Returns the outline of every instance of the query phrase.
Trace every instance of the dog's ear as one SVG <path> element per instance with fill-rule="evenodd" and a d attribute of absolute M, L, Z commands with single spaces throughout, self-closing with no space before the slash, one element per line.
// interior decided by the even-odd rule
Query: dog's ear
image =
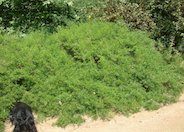
<path fill-rule="evenodd" d="M 10 114 L 9 117 L 9 119 L 13 126 L 13 124 L 14 118 L 12 114 Z"/>
<path fill-rule="evenodd" d="M 15 117 L 14 107 L 12 108 L 11 109 L 9 113 L 9 119 L 12 124 L 13 125 L 14 125 L 14 121 L 16 116 Z"/>

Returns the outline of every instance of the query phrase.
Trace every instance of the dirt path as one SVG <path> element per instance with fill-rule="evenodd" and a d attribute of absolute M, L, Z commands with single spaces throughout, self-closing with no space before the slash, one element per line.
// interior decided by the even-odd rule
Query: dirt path
<path fill-rule="evenodd" d="M 76 126 L 70 126 L 64 129 L 52 125 L 55 121 L 55 119 L 51 119 L 39 124 L 37 124 L 38 132 L 184 132 L 184 94 L 183 94 L 177 103 L 162 107 L 161 109 L 154 111 L 149 112 L 145 111 L 135 114 L 128 118 L 121 115 L 119 116 L 115 116 L 112 120 L 108 121 L 104 121 L 106 122 L 100 120 L 94 121 L 90 119 L 87 119 L 85 123 L 78 127 Z M 12 132 L 12 126 L 8 123 L 6 123 L 6 125 L 5 132 Z"/>

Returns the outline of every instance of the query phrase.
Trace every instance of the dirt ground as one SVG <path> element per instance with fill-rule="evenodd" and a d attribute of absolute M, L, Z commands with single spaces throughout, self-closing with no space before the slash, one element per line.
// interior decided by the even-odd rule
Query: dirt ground
<path fill-rule="evenodd" d="M 158 110 L 154 111 L 143 111 L 135 114 L 129 117 L 126 117 L 122 115 L 117 115 L 112 119 L 109 121 L 105 121 L 99 120 L 93 121 L 92 119 L 88 118 L 87 118 L 85 123 L 84 123 L 80 126 L 69 126 L 65 128 L 61 128 L 51 125 L 57 120 L 53 119 L 48 119 L 47 121 L 37 124 L 38 132 L 184 132 L 184 94 L 183 94 L 177 103 L 166 106 L 163 107 Z M 9 125 L 11 124 L 7 122 L 5 124 L 5 132 L 12 132 L 13 126 Z"/>

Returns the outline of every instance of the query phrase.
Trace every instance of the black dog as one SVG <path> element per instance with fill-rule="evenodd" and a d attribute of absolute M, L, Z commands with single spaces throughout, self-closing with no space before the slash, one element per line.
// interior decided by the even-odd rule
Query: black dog
<path fill-rule="evenodd" d="M 16 102 L 14 106 L 10 112 L 10 117 L 9 117 L 12 124 L 15 125 L 13 132 L 37 132 L 36 126 L 35 125 L 34 118 L 33 116 L 31 107 L 26 104 L 21 102 Z"/>

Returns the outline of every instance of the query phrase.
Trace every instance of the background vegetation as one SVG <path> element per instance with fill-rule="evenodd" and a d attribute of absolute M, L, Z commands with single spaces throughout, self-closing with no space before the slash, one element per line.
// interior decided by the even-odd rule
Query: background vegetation
<path fill-rule="evenodd" d="M 71 123 L 79 123 L 83 122 L 83 116 L 87 115 L 94 118 L 100 117 L 104 119 L 111 117 L 115 113 L 121 113 L 127 115 L 145 109 L 151 110 L 156 109 L 163 105 L 176 101 L 184 86 L 184 61 L 182 57 L 184 50 L 184 44 L 183 33 L 184 29 L 182 0 L 149 0 L 77 0 L 73 1 L 55 0 L 39 0 L 35 1 L 21 0 L 0 0 L 0 107 L 0 131 L 3 131 L 3 123 L 7 119 L 9 110 L 14 102 L 21 100 L 29 104 L 38 115 L 44 117 L 51 116 L 55 116 L 59 117 L 57 124 L 61 126 L 65 126 Z"/>
<path fill-rule="evenodd" d="M 0 0 L 0 25 L 1 29 L 9 32 L 13 32 L 17 30 L 24 32 L 30 31 L 37 29 L 43 28 L 50 32 L 52 32 L 56 30 L 58 26 L 65 26 L 72 22 L 86 21 L 90 19 L 96 19 L 119 23 L 126 24 L 131 28 L 149 31 L 153 34 L 149 37 L 162 42 L 164 49 L 172 48 L 174 47 L 178 51 L 184 53 L 184 41 L 183 37 L 184 27 L 184 10 L 182 0 L 118 0 L 59 0 L 39 0 L 35 1 L 23 0 Z"/>
<path fill-rule="evenodd" d="M 88 2 L 88 6 L 83 6 L 82 11 L 82 13 L 88 14 L 88 17 L 113 22 L 123 23 L 125 22 L 130 28 L 137 29 L 145 30 L 151 32 L 151 36 L 150 37 L 158 41 L 161 41 L 163 46 L 164 50 L 170 48 L 174 48 L 183 53 L 184 51 L 184 41 L 183 37 L 184 29 L 184 14 L 183 1 L 181 0 L 126 0 L 94 0 L 94 2 Z M 76 4 L 78 1 L 78 4 L 82 3 L 81 0 L 76 0 Z M 98 6 L 94 6 L 96 5 L 93 3 L 98 3 Z"/>
<path fill-rule="evenodd" d="M 23 32 L 25 32 L 28 30 L 34 30 L 40 28 L 47 28 L 47 30 L 53 32 L 57 27 L 58 26 L 66 26 L 69 20 L 76 20 L 76 14 L 74 8 L 70 7 L 72 6 L 66 2 L 62 1 L 39 0 L 33 1 L 35 0 L 29 1 L 31 0 L 3 0 L 0 6 L 0 11 L 1 11 L 0 15 L 1 21 L 1 26 L 5 29 L 9 31 L 15 30 L 19 30 Z"/>

